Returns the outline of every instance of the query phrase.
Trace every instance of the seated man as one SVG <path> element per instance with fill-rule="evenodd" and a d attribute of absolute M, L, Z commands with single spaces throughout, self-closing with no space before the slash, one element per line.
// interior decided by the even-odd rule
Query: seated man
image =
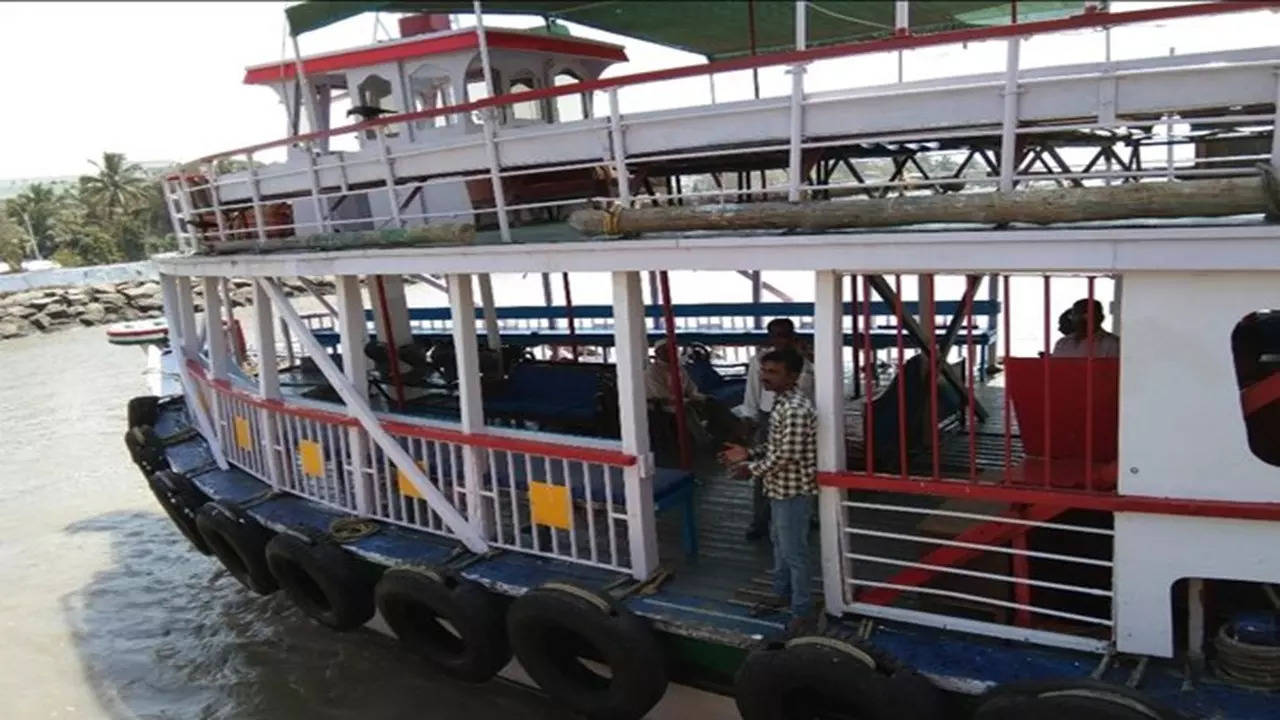
<path fill-rule="evenodd" d="M 700 440 L 720 442 L 738 437 L 740 424 L 732 411 L 717 401 L 702 394 L 682 367 L 677 368 L 691 434 Z M 671 391 L 671 374 L 666 340 L 659 340 L 653 347 L 653 352 L 645 371 L 646 396 L 651 404 L 657 404 L 660 409 L 670 413 L 676 412 Z"/>
<path fill-rule="evenodd" d="M 1096 300 L 1092 301 L 1092 313 L 1088 313 L 1090 301 L 1085 298 L 1074 303 L 1071 309 L 1070 333 L 1059 339 L 1055 345 L 1052 353 L 1052 357 L 1119 357 L 1119 337 L 1101 327 L 1105 317 L 1101 303 Z"/>

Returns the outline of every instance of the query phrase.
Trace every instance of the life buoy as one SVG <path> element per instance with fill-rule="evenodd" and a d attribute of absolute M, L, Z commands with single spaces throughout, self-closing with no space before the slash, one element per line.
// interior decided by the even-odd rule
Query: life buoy
<path fill-rule="evenodd" d="M 125 434 L 125 443 L 133 461 L 148 479 L 154 473 L 169 469 L 169 464 L 165 454 L 163 445 L 153 428 L 149 425 L 132 426 Z"/>
<path fill-rule="evenodd" d="M 659 645 L 646 622 L 599 593 L 568 584 L 550 583 L 516 598 L 507 614 L 508 633 L 515 655 L 531 678 L 553 698 L 587 717 L 615 720 L 639 719 L 662 698 L 668 683 L 664 660 Z M 606 666 L 608 675 L 593 670 L 584 660 Z"/>
<path fill-rule="evenodd" d="M 926 679 L 861 641 L 856 640 L 852 631 L 834 630 L 825 635 L 800 637 L 784 642 L 772 642 L 753 651 L 740 667 L 735 682 L 735 699 L 743 720 L 778 720 L 795 717 L 856 717 L 862 720 L 930 720 L 943 717 L 940 692 Z"/>
<path fill-rule="evenodd" d="M 278 584 L 266 564 L 265 549 L 272 536 L 271 532 L 241 510 L 214 500 L 200 508 L 196 515 L 196 525 L 207 546 L 233 577 L 253 592 L 264 595 L 268 595 L 278 590 Z"/>
<path fill-rule="evenodd" d="M 446 674 L 468 682 L 482 682 L 491 678 L 510 661 L 512 654 L 505 629 L 503 600 L 474 582 L 463 579 L 451 570 L 403 567 L 386 571 L 377 586 L 375 595 L 379 612 L 401 642 L 406 648 Z"/>
<path fill-rule="evenodd" d="M 184 475 L 168 470 L 162 470 L 148 477 L 148 485 L 166 514 L 187 540 L 202 554 L 209 555 L 211 551 L 198 530 L 196 523 L 196 515 L 201 507 L 211 499 Z"/>
<path fill-rule="evenodd" d="M 324 625 L 340 631 L 358 628 L 372 618 L 374 613 L 373 589 L 376 572 L 362 561 L 342 549 L 337 543 L 316 533 L 304 533 L 310 536 L 305 540 L 292 533 L 279 533 L 265 547 L 266 563 L 279 586 L 305 614 Z"/>
<path fill-rule="evenodd" d="M 1076 720 L 1083 717 L 1092 720 L 1183 720 L 1181 715 L 1155 703 L 1138 692 L 1125 687 L 1088 679 L 1070 679 L 1009 684 L 996 688 L 983 697 L 974 715 L 974 720 L 1022 720 L 1029 717 L 1038 720 Z"/>

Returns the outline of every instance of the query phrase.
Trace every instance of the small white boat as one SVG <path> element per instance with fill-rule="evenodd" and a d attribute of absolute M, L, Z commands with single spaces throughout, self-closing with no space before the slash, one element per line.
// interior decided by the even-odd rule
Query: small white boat
<path fill-rule="evenodd" d="M 168 328 L 166 322 L 163 318 L 120 322 L 108 326 L 107 332 L 108 343 L 119 345 L 148 345 L 152 344 L 163 345 L 168 343 Z"/>

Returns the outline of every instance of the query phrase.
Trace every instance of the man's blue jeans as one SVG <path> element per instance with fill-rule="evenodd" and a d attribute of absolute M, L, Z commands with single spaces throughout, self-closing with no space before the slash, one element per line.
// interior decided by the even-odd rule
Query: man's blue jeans
<path fill-rule="evenodd" d="M 800 616 L 808 613 L 811 603 L 811 581 L 809 569 L 808 538 L 814 499 L 812 495 L 800 495 L 785 499 L 771 499 L 770 536 L 774 553 L 773 586 L 774 593 L 782 598 L 790 597 L 790 608 L 793 615 Z"/>

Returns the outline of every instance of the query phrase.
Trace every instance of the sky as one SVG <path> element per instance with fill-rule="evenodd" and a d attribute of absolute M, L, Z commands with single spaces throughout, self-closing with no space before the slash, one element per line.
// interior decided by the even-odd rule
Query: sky
<path fill-rule="evenodd" d="M 0 56 L 6 68 L 7 108 L 0 116 L 0 179 L 77 174 L 93 170 L 87 161 L 106 151 L 122 152 L 137 161 L 184 160 L 284 136 L 286 128 L 285 111 L 271 89 L 241 84 L 245 66 L 280 60 L 290 49 L 285 45 L 283 3 L 264 2 L 184 3 L 38 3 L 0 2 Z M 1267 46 L 1280 36 L 1280 14 L 1262 11 L 1115 29 L 1111 38 L 1113 59 L 1230 48 Z M 906 56 L 903 71 L 907 80 L 998 70 L 1004 65 L 1004 43 L 989 42 L 917 51 Z M 806 89 L 816 91 L 895 82 L 897 78 L 897 56 L 884 54 L 813 63 L 806 76 Z M 1026 41 L 1022 51 L 1024 67 L 1105 59 L 1104 33 L 1080 31 Z M 624 89 L 620 94 L 624 112 L 703 104 L 710 99 L 705 77 Z M 703 62 L 700 56 L 571 25 L 576 35 L 626 44 L 631 61 L 608 69 L 606 76 Z M 367 45 L 374 39 L 375 15 L 366 14 L 301 37 L 303 54 Z M 718 101 L 750 98 L 750 72 L 717 75 L 716 94 Z M 760 71 L 763 96 L 788 94 L 790 83 L 780 68 Z M 537 19 L 491 16 L 490 24 L 519 27 L 537 24 Z M 1169 3 L 1121 3 L 1126 9 Z M 395 33 L 394 15 L 382 22 Z"/>

